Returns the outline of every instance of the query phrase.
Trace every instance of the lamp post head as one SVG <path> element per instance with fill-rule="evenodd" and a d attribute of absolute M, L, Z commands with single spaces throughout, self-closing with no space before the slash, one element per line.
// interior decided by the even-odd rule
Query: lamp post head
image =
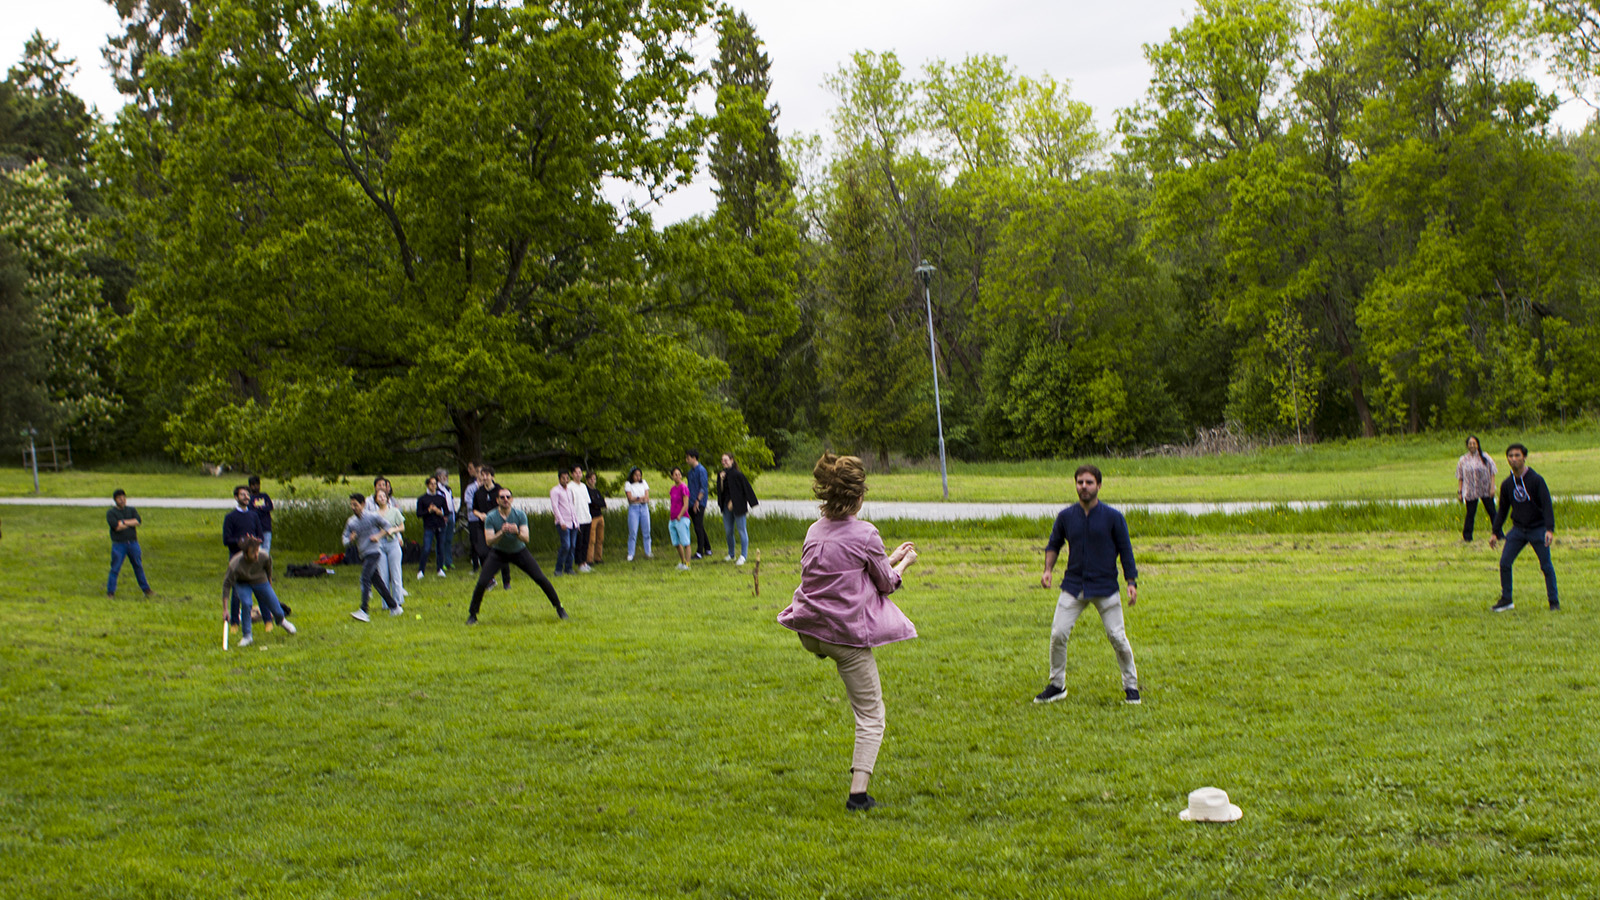
<path fill-rule="evenodd" d="M 914 269 L 914 273 L 926 289 L 929 285 L 932 277 L 937 269 L 924 259 L 919 266 Z"/>

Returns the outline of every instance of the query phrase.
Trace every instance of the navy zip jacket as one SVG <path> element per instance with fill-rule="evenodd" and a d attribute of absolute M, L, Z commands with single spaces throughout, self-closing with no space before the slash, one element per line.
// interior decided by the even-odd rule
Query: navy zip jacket
<path fill-rule="evenodd" d="M 1137 583 L 1137 571 L 1125 518 L 1119 511 L 1103 503 L 1098 503 L 1086 514 L 1080 504 L 1074 504 L 1062 510 L 1056 518 L 1046 550 L 1059 553 L 1064 543 L 1068 548 L 1068 563 L 1060 585 L 1062 590 L 1074 596 L 1082 594 L 1092 598 L 1116 595 L 1120 591 L 1115 564 L 1120 556 L 1124 576 L 1130 584 Z"/>
<path fill-rule="evenodd" d="M 1555 531 L 1555 523 L 1552 500 L 1547 484 L 1543 478 L 1530 468 L 1525 468 L 1523 476 L 1511 475 L 1502 482 L 1500 493 L 1500 503 L 1493 525 L 1493 533 L 1496 538 L 1505 539 L 1501 528 L 1508 515 L 1514 526 L 1533 532 Z"/>

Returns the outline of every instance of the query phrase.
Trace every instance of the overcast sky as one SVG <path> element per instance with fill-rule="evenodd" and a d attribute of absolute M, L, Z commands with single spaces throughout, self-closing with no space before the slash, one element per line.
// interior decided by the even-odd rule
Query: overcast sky
<path fill-rule="evenodd" d="M 749 14 L 772 59 L 773 99 L 781 108 L 780 127 L 785 134 L 827 131 L 832 98 L 822 84 L 856 50 L 894 51 L 913 75 L 931 58 L 955 60 L 976 52 L 1003 55 L 1024 75 L 1048 74 L 1071 82 L 1071 95 L 1092 105 L 1101 128 L 1110 128 L 1117 110 L 1140 100 L 1150 77 L 1141 46 L 1164 40 L 1171 28 L 1184 24 L 1193 8 L 1192 0 L 924 0 L 811 0 L 746 0 L 737 4 Z M 122 104 L 99 53 L 107 35 L 118 29 L 117 18 L 104 0 L 0 0 L 0 66 L 8 68 L 19 59 L 25 39 L 35 29 L 60 42 L 62 55 L 78 58 L 80 72 L 71 87 L 108 119 Z M 668 199 L 658 218 L 666 222 L 710 208 L 713 201 L 704 177 L 696 187 Z M 1569 102 L 1557 117 L 1564 128 L 1580 128 L 1591 111 Z M 713 36 L 700 42 L 708 56 L 716 51 Z"/>

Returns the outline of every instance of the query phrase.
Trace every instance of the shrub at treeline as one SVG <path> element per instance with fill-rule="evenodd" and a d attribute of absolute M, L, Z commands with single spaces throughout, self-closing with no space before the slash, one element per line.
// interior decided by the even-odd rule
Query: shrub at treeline
<path fill-rule="evenodd" d="M 325 473 L 471 459 L 539 466 L 570 459 L 669 465 L 686 445 L 741 452 L 756 467 L 827 444 L 879 458 L 932 451 L 934 414 L 919 260 L 937 266 L 930 296 L 950 447 L 964 457 L 1032 457 L 1151 446 L 1229 421 L 1249 432 L 1321 437 L 1531 423 L 1600 407 L 1600 128 L 1567 135 L 1549 124 L 1559 100 L 1534 80 L 1528 61 L 1544 55 L 1575 90 L 1593 83 L 1599 32 L 1594 4 L 1569 0 L 1372 2 L 1202 1 L 1190 22 L 1146 50 L 1154 75 L 1144 99 L 1104 134 L 1064 82 L 1018 74 L 1002 57 L 974 56 L 909 73 L 893 54 L 856 53 L 828 83 L 838 97 L 831 134 L 781 140 L 762 43 L 744 16 L 699 0 L 564 6 L 288 0 L 131 1 L 107 55 L 132 102 L 100 133 L 63 84 L 71 68 L 39 37 L 0 90 L 0 180 L 5 434 L 42 424 L 105 456 L 155 450 L 272 473 Z M 702 163 L 717 184 L 715 212 L 659 228 L 646 201 L 687 181 Z M 716 31 L 716 59 L 694 58 L 695 36 Z M 693 96 L 713 89 L 715 110 L 700 113 Z"/>

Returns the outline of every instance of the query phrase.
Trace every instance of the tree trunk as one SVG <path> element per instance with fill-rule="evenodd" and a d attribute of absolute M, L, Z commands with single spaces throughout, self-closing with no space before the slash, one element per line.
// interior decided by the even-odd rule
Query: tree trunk
<path fill-rule="evenodd" d="M 482 462 L 482 416 L 475 410 L 458 411 L 451 409 L 450 414 L 456 439 L 456 461 L 463 492 L 470 479 L 466 467 L 469 462 Z"/>
<path fill-rule="evenodd" d="M 1416 386 L 1412 385 L 1410 391 L 1410 398 L 1408 416 L 1408 433 L 1414 435 L 1418 433 L 1420 428 L 1420 415 L 1418 391 Z"/>
<path fill-rule="evenodd" d="M 890 466 L 889 459 L 889 449 L 885 446 L 880 446 L 877 453 L 878 471 L 885 473 L 889 471 Z"/>

